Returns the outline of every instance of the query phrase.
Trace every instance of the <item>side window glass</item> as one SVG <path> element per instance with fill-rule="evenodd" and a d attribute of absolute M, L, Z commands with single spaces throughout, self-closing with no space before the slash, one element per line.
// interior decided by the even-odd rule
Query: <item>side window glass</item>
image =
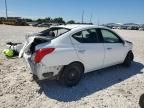
<path fill-rule="evenodd" d="M 87 29 L 89 30 L 84 30 L 73 35 L 72 37 L 78 41 L 78 42 L 83 43 L 98 43 L 99 40 L 96 32 L 96 29 Z"/>
<path fill-rule="evenodd" d="M 83 37 L 82 32 L 77 32 L 79 33 L 75 33 L 72 37 L 76 40 L 81 43 L 83 43 Z"/>
<path fill-rule="evenodd" d="M 115 35 L 115 34 L 110 31 L 103 29 L 102 28 L 101 32 L 105 43 L 121 43 L 122 42 L 120 38 Z"/>

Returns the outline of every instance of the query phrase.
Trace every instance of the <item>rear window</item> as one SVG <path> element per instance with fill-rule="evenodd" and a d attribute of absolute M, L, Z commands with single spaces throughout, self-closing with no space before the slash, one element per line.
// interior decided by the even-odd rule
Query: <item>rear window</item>
<path fill-rule="evenodd" d="M 66 32 L 70 31 L 70 29 L 57 27 L 52 27 L 52 28 L 45 30 L 41 32 L 40 31 L 40 36 L 48 36 L 56 38 L 57 37 L 61 35 L 66 33 Z"/>

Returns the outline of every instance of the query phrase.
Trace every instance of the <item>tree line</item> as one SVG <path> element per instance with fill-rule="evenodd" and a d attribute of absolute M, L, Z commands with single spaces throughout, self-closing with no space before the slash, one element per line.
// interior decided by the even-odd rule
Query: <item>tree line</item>
<path fill-rule="evenodd" d="M 45 18 L 39 18 L 35 20 L 29 19 L 23 19 L 27 22 L 38 22 L 43 23 L 41 22 L 48 23 L 56 23 L 67 24 L 65 23 L 69 24 L 73 24 L 77 23 L 73 20 L 70 20 L 66 22 L 62 17 L 54 18 L 47 17 Z"/>

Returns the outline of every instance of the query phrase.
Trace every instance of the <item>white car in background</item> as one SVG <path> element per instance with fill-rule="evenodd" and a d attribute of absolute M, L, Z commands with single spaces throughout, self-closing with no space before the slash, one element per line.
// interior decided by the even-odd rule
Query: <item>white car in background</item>
<path fill-rule="evenodd" d="M 83 74 L 89 72 L 100 69 L 118 64 L 122 64 L 122 63 L 127 66 L 131 66 L 130 65 L 133 60 L 134 56 L 133 57 L 132 46 L 133 46 L 131 42 L 126 41 L 113 31 L 107 28 L 103 27 L 98 27 L 94 25 L 62 25 L 60 26 L 52 27 L 39 33 L 36 33 L 32 35 L 27 37 L 26 40 L 25 44 L 20 52 L 19 57 L 24 57 L 34 76 L 38 76 L 36 77 L 40 80 L 55 78 L 56 78 L 68 86 L 72 86 L 77 84 L 80 80 Z"/>

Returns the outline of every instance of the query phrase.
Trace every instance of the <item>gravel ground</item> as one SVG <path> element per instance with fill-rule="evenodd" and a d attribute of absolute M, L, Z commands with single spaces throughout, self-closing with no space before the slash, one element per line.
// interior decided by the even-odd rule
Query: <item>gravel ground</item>
<path fill-rule="evenodd" d="M 86 74 L 78 85 L 74 87 L 70 88 L 65 87 L 60 85 L 55 81 L 48 81 L 42 82 L 37 84 L 37 83 L 31 80 L 31 75 L 28 70 L 23 61 L 23 59 L 14 58 L 12 59 L 8 59 L 1 54 L 0 55 L 0 108 L 59 108 L 140 108 L 138 103 L 140 95 L 144 92 L 144 31 L 136 31 L 118 30 L 114 30 L 121 35 L 126 39 L 134 43 L 134 53 L 135 57 L 134 62 L 130 68 L 125 68 L 121 66 L 115 66 L 97 71 Z M 8 41 L 17 42 L 21 42 L 24 40 L 24 36 L 29 32 L 37 32 L 45 28 L 22 27 L 16 26 L 10 26 L 0 25 L 0 52 L 6 47 L 5 43 Z"/>

